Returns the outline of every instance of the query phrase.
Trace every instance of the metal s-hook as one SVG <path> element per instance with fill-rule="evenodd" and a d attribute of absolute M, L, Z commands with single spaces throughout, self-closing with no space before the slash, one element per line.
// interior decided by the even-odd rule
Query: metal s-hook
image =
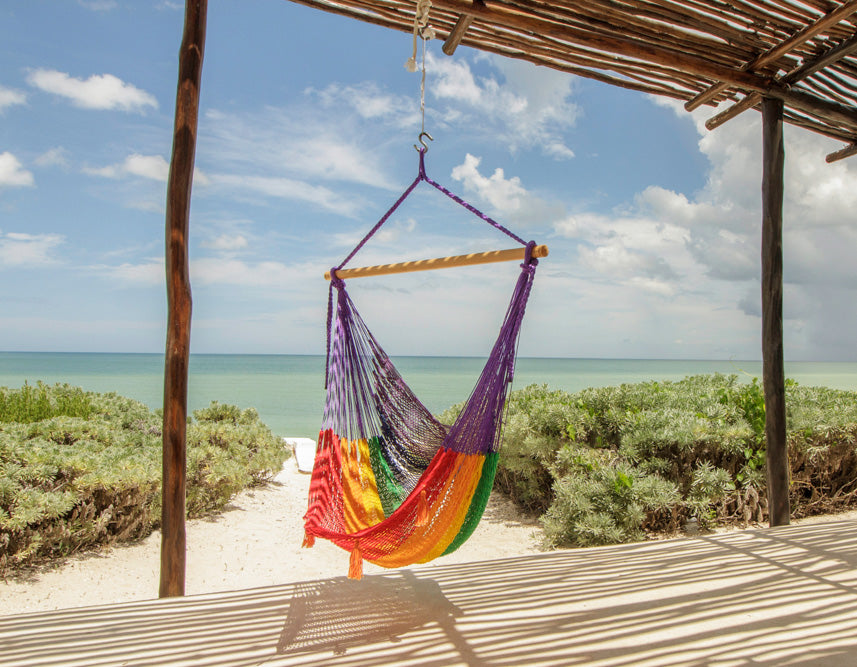
<path fill-rule="evenodd" d="M 421 148 L 414 144 L 414 148 L 419 152 L 426 151 L 427 153 L 428 148 L 428 144 L 424 141 L 423 137 L 427 137 L 431 141 L 433 141 L 433 137 L 427 132 L 424 131 L 419 134 L 418 140 L 422 147 Z"/>

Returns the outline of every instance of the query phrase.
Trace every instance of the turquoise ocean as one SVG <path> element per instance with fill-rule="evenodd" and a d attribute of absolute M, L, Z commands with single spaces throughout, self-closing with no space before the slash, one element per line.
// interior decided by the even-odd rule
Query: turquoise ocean
<path fill-rule="evenodd" d="M 264 422 L 279 436 L 317 437 L 324 401 L 324 357 L 291 355 L 217 355 L 195 354 L 190 356 L 189 410 L 205 407 L 212 401 L 256 408 Z M 64 353 L 0 352 L 0 386 L 19 387 L 26 382 L 66 383 L 96 392 L 115 392 L 140 401 L 152 408 L 162 407 L 163 375 L 163 355 L 156 354 Z M 513 388 L 521 388 L 531 384 L 546 384 L 552 388 L 575 392 L 585 388 L 652 380 L 679 380 L 689 375 L 711 373 L 735 374 L 746 381 L 761 374 L 761 362 L 743 361 L 519 358 Z M 453 357 L 395 357 L 393 361 L 408 384 L 431 411 L 437 413 L 467 398 L 484 363 L 484 359 Z M 786 364 L 786 376 L 804 385 L 857 390 L 857 362 L 792 362 Z"/>

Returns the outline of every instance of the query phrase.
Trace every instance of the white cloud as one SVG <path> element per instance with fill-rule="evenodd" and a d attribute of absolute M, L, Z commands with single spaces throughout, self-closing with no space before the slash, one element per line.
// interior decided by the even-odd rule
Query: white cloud
<path fill-rule="evenodd" d="M 332 83 L 320 90 L 311 88 L 306 91 L 308 95 L 317 97 L 324 107 L 329 108 L 343 105 L 352 109 L 363 119 L 386 122 L 401 127 L 415 126 L 419 121 L 419 105 L 412 98 L 385 92 L 374 82 L 365 82 L 355 85 L 344 85 L 337 83 Z"/>
<path fill-rule="evenodd" d="M 468 123 L 479 131 L 489 133 L 513 150 L 535 147 L 554 159 L 568 159 L 575 155 L 565 143 L 562 132 L 573 126 L 579 114 L 579 108 L 570 100 L 574 78 L 563 73 L 508 59 L 490 57 L 482 59 L 502 74 L 502 82 L 493 76 L 477 76 L 467 61 L 462 59 L 438 58 L 429 54 L 427 65 L 431 73 L 427 86 L 428 91 L 445 105 L 440 114 L 446 121 L 457 125 Z"/>
<path fill-rule="evenodd" d="M 701 274 L 687 246 L 689 236 L 686 229 L 640 215 L 604 215 L 583 213 L 571 215 L 555 223 L 554 230 L 557 235 L 578 241 L 577 257 L 574 262 L 577 271 L 606 285 L 624 286 L 632 291 L 643 291 L 663 295 L 673 295 L 683 291 L 691 291 L 697 287 Z"/>
<path fill-rule="evenodd" d="M 110 280 L 124 284 L 150 286 L 165 284 L 165 263 L 163 258 L 159 257 L 145 259 L 142 263 L 126 262 L 116 266 L 102 265 L 93 265 L 88 268 L 98 273 L 106 275 Z"/>
<path fill-rule="evenodd" d="M 20 187 L 33 186 L 35 182 L 32 173 L 26 170 L 16 156 L 7 151 L 0 154 L 0 188 L 5 187 Z"/>
<path fill-rule="evenodd" d="M 307 279 L 303 268 L 299 266 L 280 262 L 266 261 L 251 263 L 235 259 L 204 258 L 191 262 L 191 280 L 200 285 L 230 285 L 246 287 L 267 287 L 280 289 L 297 285 Z M 322 272 L 316 269 L 316 274 L 320 276 Z"/>
<path fill-rule="evenodd" d="M 86 167 L 82 170 L 88 174 L 106 178 L 117 179 L 127 176 L 133 176 L 166 183 L 169 173 L 169 163 L 161 155 L 153 155 L 131 154 L 123 162 L 102 167 Z M 194 183 L 200 185 L 208 185 L 210 181 L 207 175 L 195 168 L 194 173 Z"/>
<path fill-rule="evenodd" d="M 709 111 L 692 115 L 700 135 L 699 148 L 710 164 L 705 184 L 698 192 L 675 192 L 658 185 L 656 179 L 623 209 L 601 214 L 585 211 L 566 216 L 554 223 L 554 233 L 577 243 L 577 255 L 565 274 L 582 281 L 583 289 L 598 295 L 590 306 L 595 317 L 599 300 L 611 303 L 611 321 L 624 306 L 638 314 L 623 323 L 647 335 L 660 330 L 668 340 L 683 339 L 683 350 L 695 346 L 704 357 L 743 349 L 757 355 L 760 310 L 761 164 L 761 127 L 759 114 L 751 111 L 710 133 L 703 126 Z M 853 332 L 857 317 L 850 307 L 857 284 L 857 265 L 853 260 L 853 248 L 857 246 L 854 211 L 857 206 L 857 163 L 846 161 L 828 166 L 823 156 L 838 144 L 803 130 L 785 126 L 785 186 L 783 244 L 785 292 L 784 312 L 788 358 L 853 358 Z M 640 311 L 648 308 L 664 322 L 643 323 Z M 732 345 L 732 350 L 723 349 L 714 332 Z M 684 119 L 687 113 L 678 105 L 667 105 Z"/>
<path fill-rule="evenodd" d="M 116 179 L 126 176 L 136 176 L 166 183 L 170 166 L 161 155 L 151 155 L 131 154 L 123 162 L 98 168 L 85 167 L 83 171 L 88 174 L 107 178 Z"/>
<path fill-rule="evenodd" d="M 149 93 L 121 80 L 112 74 L 94 75 L 85 80 L 72 77 L 66 73 L 55 70 L 37 69 L 28 73 L 27 80 L 30 85 L 44 91 L 70 100 L 74 106 L 86 109 L 107 110 L 115 109 L 132 112 L 143 112 L 148 107 L 158 109 L 157 99 Z"/>
<path fill-rule="evenodd" d="M 504 169 L 497 167 L 491 177 L 482 176 L 478 169 L 482 159 L 467 153 L 464 163 L 453 168 L 451 176 L 455 180 L 462 181 L 465 187 L 476 192 L 482 198 L 489 202 L 495 209 L 507 212 L 520 210 L 528 194 L 522 186 L 519 177 L 505 178 Z"/>
<path fill-rule="evenodd" d="M 52 256 L 52 252 L 65 241 L 65 237 L 57 234 L 48 234 L 4 233 L 0 232 L 0 267 L 34 267 L 57 263 L 57 259 Z"/>
<path fill-rule="evenodd" d="M 161 155 L 148 155 L 132 154 L 126 158 L 122 166 L 123 169 L 126 173 L 161 182 L 166 182 L 169 174 L 169 164 Z"/>
<path fill-rule="evenodd" d="M 8 107 L 16 105 L 22 105 L 26 103 L 26 95 L 22 92 L 12 89 L 0 85 L 0 114 Z"/>
<path fill-rule="evenodd" d="M 326 187 L 313 185 L 307 182 L 288 178 L 260 176 L 250 176 L 223 174 L 213 174 L 210 178 L 215 186 L 232 188 L 239 191 L 281 199 L 307 202 L 342 215 L 350 216 L 355 213 L 357 205 L 354 200 L 346 196 L 338 194 Z"/>
<path fill-rule="evenodd" d="M 308 274 L 316 275 L 320 278 L 324 270 L 318 264 L 288 264 L 273 261 L 247 262 L 241 260 L 218 257 L 192 260 L 190 266 L 190 278 L 192 285 L 201 286 L 214 285 L 248 287 L 261 287 L 279 289 L 297 288 L 304 283 Z M 165 278 L 165 264 L 163 258 L 157 257 L 146 259 L 138 263 L 124 263 L 116 266 L 100 265 L 90 267 L 90 269 L 108 276 L 112 280 L 130 285 L 151 286 L 164 284 Z"/>
<path fill-rule="evenodd" d="M 231 252 L 243 249 L 248 246 L 248 240 L 244 235 L 238 234 L 233 235 L 227 234 L 222 234 L 214 238 L 201 242 L 202 247 L 224 252 Z"/>
<path fill-rule="evenodd" d="M 41 167 L 57 166 L 62 167 L 66 167 L 69 165 L 68 152 L 64 147 L 56 147 L 47 151 L 35 159 L 35 164 Z"/>
<path fill-rule="evenodd" d="M 586 267 L 593 271 L 607 275 L 614 279 L 632 280 L 639 279 L 667 281 L 674 281 L 677 277 L 676 273 L 666 262 L 664 258 L 651 253 L 647 253 L 636 248 L 628 248 L 620 238 L 614 238 L 602 245 L 591 247 L 581 247 L 578 254 L 579 261 Z"/>
<path fill-rule="evenodd" d="M 397 188 L 376 148 L 377 144 L 371 133 L 338 109 L 322 115 L 317 108 L 309 112 L 301 108 L 285 109 L 267 108 L 260 112 L 237 114 L 210 111 L 205 114 L 203 130 L 209 140 L 203 148 L 203 159 L 216 161 L 219 170 L 240 178 L 260 177 L 277 179 L 337 181 L 393 190 Z"/>
<path fill-rule="evenodd" d="M 483 176 L 478 169 L 482 159 L 467 153 L 463 163 L 453 168 L 451 177 L 455 180 L 463 183 L 465 190 L 473 192 L 482 200 L 488 203 L 503 219 L 520 224 L 535 223 L 547 224 L 562 216 L 564 212 L 562 205 L 548 202 L 529 192 L 523 185 L 519 177 L 515 176 L 506 179 L 504 170 L 498 167 L 491 176 Z"/>

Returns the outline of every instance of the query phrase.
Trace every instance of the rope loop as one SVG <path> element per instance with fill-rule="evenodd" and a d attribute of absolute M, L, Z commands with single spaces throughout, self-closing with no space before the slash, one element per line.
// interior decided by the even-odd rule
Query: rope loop
<path fill-rule="evenodd" d="M 539 262 L 537 258 L 532 257 L 533 250 L 537 244 L 536 241 L 532 240 L 526 244 L 524 262 L 520 265 L 524 269 L 530 269 L 534 271 Z"/>
<path fill-rule="evenodd" d="M 425 148 L 418 149 L 419 155 L 419 159 L 418 180 L 423 181 L 428 179 L 425 167 L 425 156 L 427 152 L 427 147 Z"/>
<path fill-rule="evenodd" d="M 329 272 L 330 274 L 330 281 L 331 287 L 335 287 L 338 291 L 340 289 L 345 285 L 344 280 L 338 277 L 337 272 L 343 266 L 339 265 L 331 268 Z"/>
<path fill-rule="evenodd" d="M 429 25 L 430 16 L 429 16 L 432 5 L 431 0 L 418 0 L 415 11 L 413 34 L 413 51 L 412 55 L 405 64 L 405 68 L 410 72 L 417 72 L 417 38 L 421 37 L 424 41 L 436 38 L 436 32 L 433 27 Z"/>

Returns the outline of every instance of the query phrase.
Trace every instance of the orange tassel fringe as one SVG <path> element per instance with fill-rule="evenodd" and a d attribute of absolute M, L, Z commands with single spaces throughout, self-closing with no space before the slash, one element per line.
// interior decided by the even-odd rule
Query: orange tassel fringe
<path fill-rule="evenodd" d="M 304 538 L 302 543 L 302 547 L 309 548 L 313 547 L 315 543 L 315 536 L 306 532 L 305 533 Z"/>
<path fill-rule="evenodd" d="M 359 543 L 356 543 L 352 551 L 351 551 L 348 575 L 349 579 L 359 580 L 362 579 L 363 572 L 363 560 L 361 551 L 359 547 Z"/>
<path fill-rule="evenodd" d="M 422 490 L 419 497 L 418 502 L 416 522 L 415 523 L 417 527 L 425 526 L 429 521 L 429 513 L 425 490 Z"/>

